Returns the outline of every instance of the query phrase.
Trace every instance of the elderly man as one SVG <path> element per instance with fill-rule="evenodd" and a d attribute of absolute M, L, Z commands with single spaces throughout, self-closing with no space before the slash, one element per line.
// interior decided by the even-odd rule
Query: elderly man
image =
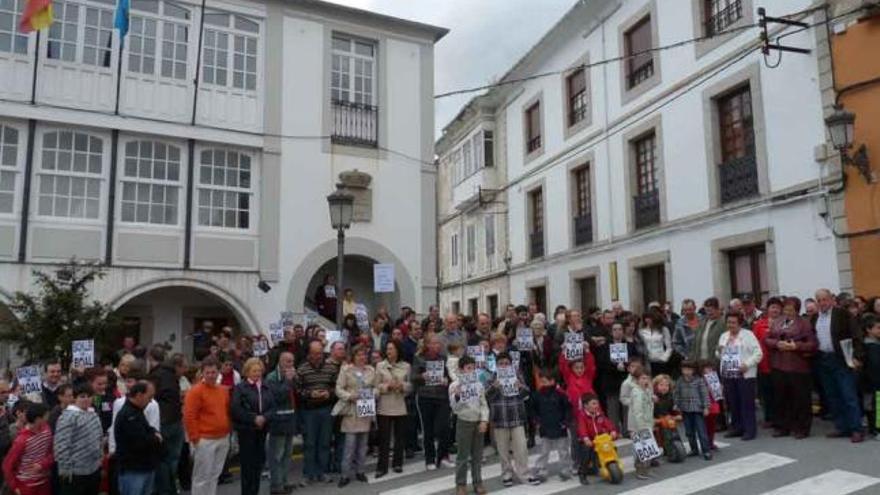
<path fill-rule="evenodd" d="M 449 345 L 456 344 L 463 346 L 467 346 L 467 335 L 460 329 L 458 316 L 454 313 L 450 313 L 445 317 L 444 326 L 444 330 L 438 334 L 443 346 L 442 353 L 446 354 Z"/>
<path fill-rule="evenodd" d="M 480 340 L 489 340 L 493 329 L 492 326 L 492 321 L 489 315 L 485 313 L 481 313 L 477 316 L 476 329 L 468 338 L 468 345 L 472 346 L 479 345 Z"/>
<path fill-rule="evenodd" d="M 326 474 L 329 470 L 330 442 L 333 424 L 331 409 L 335 399 L 335 385 L 339 367 L 331 361 L 324 358 L 323 345 L 320 341 L 316 340 L 309 343 L 307 359 L 297 370 L 297 380 L 300 410 L 302 419 L 304 442 L 304 464 L 303 473 L 307 482 L 318 482 L 327 481 Z"/>
<path fill-rule="evenodd" d="M 862 331 L 847 310 L 835 306 L 832 293 L 827 289 L 819 289 L 815 296 L 819 312 L 810 319 L 819 344 L 819 350 L 817 358 L 818 372 L 833 418 L 836 430 L 828 435 L 830 438 L 850 437 L 852 443 L 861 443 L 864 439 L 861 422 L 861 411 L 857 387 L 857 375 L 856 370 L 860 368 L 864 355 Z"/>

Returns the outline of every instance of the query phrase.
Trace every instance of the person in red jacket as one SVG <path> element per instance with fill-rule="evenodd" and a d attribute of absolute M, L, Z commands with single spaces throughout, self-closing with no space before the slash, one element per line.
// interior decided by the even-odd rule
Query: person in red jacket
<path fill-rule="evenodd" d="M 574 361 L 567 360 L 564 353 L 559 353 L 559 369 L 565 385 L 565 390 L 574 414 L 581 406 L 581 397 L 585 394 L 594 392 L 593 382 L 596 374 L 596 366 L 594 357 L 589 351 L 589 344 L 585 340 L 582 359 Z"/>
<path fill-rule="evenodd" d="M 593 393 L 586 393 L 581 398 L 582 407 L 576 411 L 577 434 L 579 441 L 579 453 L 578 474 L 582 485 L 588 484 L 587 475 L 596 475 L 598 471 L 598 460 L 593 445 L 594 438 L 602 434 L 610 434 L 613 440 L 618 438 L 618 432 L 612 421 L 602 412 L 598 396 Z"/>
<path fill-rule="evenodd" d="M 775 297 L 768 298 L 766 312 L 752 324 L 752 330 L 761 347 L 763 356 L 758 366 L 758 394 L 764 414 L 763 428 L 777 426 L 778 421 L 774 416 L 774 390 L 771 376 L 770 351 L 765 343 L 765 339 L 782 313 L 782 300 Z"/>
<path fill-rule="evenodd" d="M 48 409 L 42 403 L 31 403 L 26 410 L 26 424 L 16 437 L 2 464 L 2 468 L 5 480 L 10 490 L 17 495 L 51 495 L 50 469 L 54 463 L 52 434 L 47 420 L 48 416 Z"/>

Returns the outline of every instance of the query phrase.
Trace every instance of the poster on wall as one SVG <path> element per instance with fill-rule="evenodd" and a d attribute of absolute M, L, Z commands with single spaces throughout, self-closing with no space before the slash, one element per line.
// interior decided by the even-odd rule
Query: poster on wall
<path fill-rule="evenodd" d="M 390 293 L 394 292 L 395 282 L 394 264 L 386 264 L 378 263 L 373 265 L 374 285 L 374 292 L 379 293 Z"/>

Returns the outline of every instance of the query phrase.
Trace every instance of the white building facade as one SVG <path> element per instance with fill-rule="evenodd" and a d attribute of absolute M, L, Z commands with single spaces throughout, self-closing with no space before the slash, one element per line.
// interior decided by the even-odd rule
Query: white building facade
<path fill-rule="evenodd" d="M 116 0 L 55 0 L 53 26 L 37 34 L 25 35 L 14 29 L 26 0 L 10 0 L 0 11 L 0 299 L 30 288 L 32 269 L 48 269 L 72 257 L 105 262 L 108 277 L 95 285 L 95 296 L 113 305 L 125 319 L 127 330 L 145 342 L 169 341 L 184 351 L 192 345 L 185 337 L 204 320 L 232 325 L 246 332 L 261 332 L 285 310 L 303 313 L 324 275 L 336 272 L 336 235 L 330 226 L 326 197 L 340 184 L 356 196 L 355 222 L 347 232 L 346 283 L 366 305 L 411 306 L 421 311 L 436 300 L 435 217 L 435 171 L 433 165 L 433 49 L 447 30 L 318 1 L 294 0 L 245 1 L 131 0 L 130 30 L 122 47 L 113 23 Z M 389 262 L 395 266 L 396 292 L 372 295 L 372 264 Z M 261 280 L 269 284 L 268 293 L 257 288 Z"/>
<path fill-rule="evenodd" d="M 546 311 L 559 304 L 582 309 L 608 306 L 616 300 L 639 312 L 651 301 L 671 301 L 677 307 L 683 298 L 703 299 L 713 294 L 725 300 L 745 293 L 764 299 L 770 294 L 811 295 L 818 286 L 844 290 L 851 285 L 844 261 L 838 262 L 834 235 L 823 219 L 828 209 L 829 185 L 840 173 L 828 156 L 820 90 L 829 73 L 817 54 L 827 53 L 823 24 L 807 29 L 788 28 L 784 44 L 812 49 L 810 55 L 773 53 L 765 60 L 760 50 L 757 3 L 751 0 L 700 0 L 672 2 L 653 0 L 602 1 L 578 2 L 486 95 L 476 98 L 446 130 L 440 142 L 440 211 L 441 301 L 446 309 L 457 307 L 469 313 L 468 298 L 478 297 L 477 311 L 489 309 L 476 294 L 488 278 L 507 289 L 510 303 L 536 302 Z M 471 274 L 452 269 L 465 251 L 457 223 L 468 225 L 469 215 L 454 209 L 460 190 L 472 193 L 481 179 L 494 194 L 493 204 L 507 229 L 495 237 L 503 240 L 508 265 L 498 272 Z M 461 179 L 468 163 L 453 154 L 466 143 L 472 126 L 492 126 L 495 133 L 495 158 L 504 168 L 477 173 L 477 179 Z M 822 13 L 806 0 L 774 2 L 768 16 L 797 14 L 794 18 L 815 24 Z M 483 101 L 492 101 L 490 116 L 477 109 Z M 443 210 L 444 195 L 454 204 Z M 770 33 L 779 35 L 779 27 L 770 25 Z"/>

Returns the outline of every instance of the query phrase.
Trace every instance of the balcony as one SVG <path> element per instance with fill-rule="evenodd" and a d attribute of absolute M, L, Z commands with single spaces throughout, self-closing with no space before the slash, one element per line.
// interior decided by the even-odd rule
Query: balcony
<path fill-rule="evenodd" d="M 578 217 L 574 217 L 574 242 L 575 246 L 579 246 L 591 243 L 593 240 L 592 217 L 588 211 L 586 214 Z"/>
<path fill-rule="evenodd" d="M 714 36 L 720 34 L 736 22 L 743 17 L 742 0 L 735 0 L 716 13 L 708 14 L 705 23 L 705 30 L 706 36 Z"/>
<path fill-rule="evenodd" d="M 654 74 L 654 66 L 653 59 L 649 59 L 640 66 L 632 68 L 630 72 L 627 76 L 627 89 L 632 89 L 642 82 L 651 78 Z"/>
<path fill-rule="evenodd" d="M 334 144 L 368 147 L 378 147 L 378 107 L 369 105 L 336 100 L 332 102 L 333 126 L 331 140 Z"/>
<path fill-rule="evenodd" d="M 527 142 L 527 153 L 531 153 L 537 150 L 541 147 L 542 143 L 541 135 L 538 135 L 531 138 Z"/>
<path fill-rule="evenodd" d="M 654 190 L 642 193 L 638 195 L 634 196 L 634 223 L 636 229 L 646 228 L 660 223 L 660 208 L 659 189 Z"/>
<path fill-rule="evenodd" d="M 720 198 L 722 204 L 726 204 L 755 196 L 759 194 L 756 158 L 753 152 L 745 156 L 729 160 L 719 165 Z"/>
<path fill-rule="evenodd" d="M 543 230 L 538 230 L 540 231 L 535 231 L 530 234 L 530 259 L 540 258 L 544 256 L 544 239 Z"/>

